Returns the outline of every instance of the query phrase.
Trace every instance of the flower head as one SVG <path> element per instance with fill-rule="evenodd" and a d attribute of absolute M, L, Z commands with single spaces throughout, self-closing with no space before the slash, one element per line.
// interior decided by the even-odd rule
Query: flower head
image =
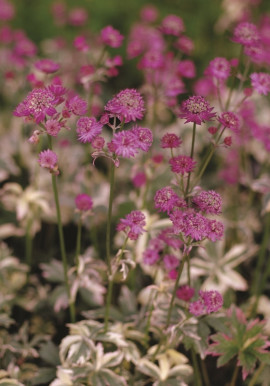
<path fill-rule="evenodd" d="M 116 48 L 120 47 L 124 38 L 124 36 L 120 34 L 120 32 L 112 27 L 113 26 L 107 26 L 101 30 L 101 39 L 103 43 L 111 47 Z"/>
<path fill-rule="evenodd" d="M 185 301 L 189 301 L 194 295 L 195 291 L 194 288 L 187 285 L 183 285 L 179 287 L 176 292 L 176 296 L 180 299 Z"/>
<path fill-rule="evenodd" d="M 239 129 L 240 125 L 240 121 L 238 117 L 235 113 L 227 111 L 221 114 L 218 119 L 221 124 L 225 127 L 226 127 L 237 133 Z"/>
<path fill-rule="evenodd" d="M 192 96 L 185 101 L 183 102 L 179 116 L 181 118 L 187 119 L 185 123 L 192 122 L 201 125 L 202 122 L 208 121 L 215 117 L 216 113 L 212 113 L 213 108 L 211 107 L 210 106 L 209 102 L 205 100 L 206 99 L 201 96 Z"/>
<path fill-rule="evenodd" d="M 220 195 L 216 192 L 212 190 L 208 191 L 203 191 L 201 192 L 197 195 L 193 197 L 193 202 L 198 206 L 200 210 L 208 214 L 220 214 L 221 212 L 221 208 L 222 200 Z"/>
<path fill-rule="evenodd" d="M 152 249 L 148 248 L 143 253 L 143 260 L 144 264 L 149 265 L 153 265 L 158 261 L 160 257 L 157 250 Z"/>
<path fill-rule="evenodd" d="M 179 263 L 179 259 L 175 256 L 172 254 L 165 254 L 163 258 L 163 262 L 166 269 L 166 270 L 170 271 L 178 267 Z"/>
<path fill-rule="evenodd" d="M 270 91 L 270 74 L 261 72 L 259 73 L 252 73 L 250 76 L 251 80 L 251 84 L 254 89 L 260 94 L 267 95 Z"/>
<path fill-rule="evenodd" d="M 175 193 L 171 187 L 168 186 L 161 189 L 156 192 L 154 197 L 155 207 L 161 211 L 165 212 L 169 212 L 168 213 L 172 211 L 174 207 L 179 206 L 185 207 L 186 205 L 185 201 L 180 199 L 176 193 Z M 178 205 L 181 203 L 183 205 Z"/>
<path fill-rule="evenodd" d="M 39 70 L 47 74 L 50 74 L 55 72 L 59 70 L 60 66 L 59 64 L 50 59 L 43 59 L 39 60 L 35 63 L 35 67 Z"/>
<path fill-rule="evenodd" d="M 76 208 L 80 211 L 85 212 L 91 210 L 93 206 L 93 202 L 91 197 L 87 194 L 83 193 L 82 194 L 78 194 L 75 199 Z"/>
<path fill-rule="evenodd" d="M 38 161 L 41 167 L 48 169 L 50 172 L 56 175 L 58 175 L 59 174 L 57 162 L 58 162 L 58 158 L 56 154 L 52 150 L 48 149 L 39 153 L 39 156 Z"/>
<path fill-rule="evenodd" d="M 140 211 L 135 210 L 129 213 L 124 219 L 120 219 L 120 221 L 118 225 L 117 226 L 117 230 L 120 231 L 124 231 L 131 240 L 137 240 L 139 235 L 140 235 L 145 231 L 143 227 L 146 225 L 145 219 L 145 215 Z"/>
<path fill-rule="evenodd" d="M 172 172 L 184 175 L 185 173 L 189 173 L 193 171 L 195 167 L 196 163 L 191 157 L 183 155 L 179 155 L 181 156 L 177 156 L 170 159 L 169 162 L 170 163 Z"/>
<path fill-rule="evenodd" d="M 229 61 L 225 58 L 221 57 L 217 57 L 211 61 L 210 62 L 208 67 L 205 72 L 206 75 L 209 75 L 214 78 L 218 80 L 225 81 L 230 75 L 231 66 Z"/>
<path fill-rule="evenodd" d="M 172 149 L 173 148 L 177 148 L 181 146 L 182 140 L 175 134 L 171 133 L 167 133 L 162 137 L 161 142 L 161 147 L 164 148 L 168 148 Z"/>
<path fill-rule="evenodd" d="M 48 119 L 45 124 L 46 130 L 49 135 L 56 137 L 58 134 L 61 128 L 61 126 L 60 122 L 55 119 Z"/>
<path fill-rule="evenodd" d="M 67 110 L 77 116 L 85 115 L 87 111 L 87 102 L 78 96 L 77 95 L 71 98 L 72 99 L 67 100 L 66 104 Z"/>
<path fill-rule="evenodd" d="M 165 17 L 163 20 L 160 28 L 163 33 L 167 35 L 179 36 L 185 29 L 183 21 L 180 17 L 177 16 L 172 14 Z"/>
<path fill-rule="evenodd" d="M 209 220 L 201 214 L 191 210 L 182 211 L 180 210 L 176 210 L 170 214 L 170 218 L 173 224 L 174 234 L 179 234 L 180 233 L 187 237 L 190 237 L 195 240 L 201 240 L 205 239 L 208 235 L 209 229 Z"/>
<path fill-rule="evenodd" d="M 114 135 L 111 141 L 108 145 L 109 150 L 115 153 L 116 155 L 121 156 L 125 158 L 130 158 L 135 156 L 138 152 L 138 146 L 137 139 L 135 135 L 132 131 L 133 130 L 124 130 L 122 131 L 114 134 Z"/>
<path fill-rule="evenodd" d="M 137 147 L 143 151 L 147 152 L 151 146 L 153 141 L 153 135 L 151 130 L 147 128 L 137 127 L 135 127 L 131 130 L 134 135 L 135 135 L 137 140 Z"/>
<path fill-rule="evenodd" d="M 214 242 L 222 239 L 224 232 L 224 225 L 220 221 L 214 220 L 209 220 L 208 223 L 208 236 L 207 234 L 208 239 L 209 239 Z"/>
<path fill-rule="evenodd" d="M 77 131 L 79 141 L 84 143 L 89 142 L 91 143 L 101 132 L 103 127 L 102 123 L 98 122 L 97 122 L 96 118 L 92 117 L 80 117 L 78 121 L 77 120 L 77 124 L 76 133 Z"/>
<path fill-rule="evenodd" d="M 202 291 L 202 289 L 199 293 L 201 300 L 206 308 L 206 311 L 209 315 L 209 313 L 216 312 L 222 307 L 223 303 L 223 298 L 221 294 L 217 291 L 213 290 L 209 291 Z"/>
<path fill-rule="evenodd" d="M 241 23 L 237 25 L 234 31 L 233 37 L 232 40 L 237 43 L 239 43 L 245 46 L 249 46 L 256 45 L 258 42 L 260 38 L 259 33 L 257 27 L 253 23 L 247 22 L 241 22 Z"/>
<path fill-rule="evenodd" d="M 126 89 L 119 92 L 113 99 L 109 101 L 105 107 L 105 110 L 112 116 L 116 115 L 121 121 L 125 121 L 126 124 L 131 121 L 135 121 L 137 119 L 142 119 L 145 110 L 144 106 L 144 102 L 142 97 L 140 93 L 134 89 Z"/>

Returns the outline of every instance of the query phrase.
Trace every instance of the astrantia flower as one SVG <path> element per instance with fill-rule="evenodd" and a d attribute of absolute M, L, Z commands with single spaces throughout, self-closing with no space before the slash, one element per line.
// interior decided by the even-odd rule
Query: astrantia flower
<path fill-rule="evenodd" d="M 59 64 L 54 61 L 50 59 L 41 59 L 35 63 L 35 67 L 39 70 L 45 73 L 50 74 L 55 72 L 59 70 L 60 66 Z"/>
<path fill-rule="evenodd" d="M 216 192 L 212 190 L 208 191 L 203 191 L 201 192 L 197 195 L 193 197 L 193 202 L 198 206 L 200 210 L 208 214 L 220 214 L 221 212 L 221 208 L 222 200 L 220 195 Z"/>
<path fill-rule="evenodd" d="M 112 116 L 116 115 L 121 121 L 124 120 L 126 124 L 131 121 L 135 121 L 137 119 L 142 119 L 145 111 L 143 98 L 139 92 L 134 89 L 126 89 L 119 92 L 113 99 L 109 101 L 105 107 L 105 110 Z"/>
<path fill-rule="evenodd" d="M 147 248 L 143 253 L 143 260 L 144 264 L 148 265 L 152 265 L 156 263 L 159 259 L 160 257 L 157 251 L 153 249 Z"/>
<path fill-rule="evenodd" d="M 177 69 L 180 76 L 190 79 L 194 78 L 196 74 L 196 69 L 193 61 L 187 59 L 185 60 L 181 60 L 183 61 L 179 62 L 178 67 Z"/>
<path fill-rule="evenodd" d="M 196 300 L 198 301 L 191 302 L 189 306 L 189 312 L 195 316 L 200 316 L 204 314 L 205 314 L 205 307 L 201 300 Z"/>
<path fill-rule="evenodd" d="M 103 43 L 111 47 L 115 48 L 120 47 L 124 38 L 124 36 L 120 34 L 120 32 L 112 27 L 113 26 L 107 26 L 101 30 L 101 39 Z"/>
<path fill-rule="evenodd" d="M 193 171 L 195 167 L 196 163 L 191 157 L 183 155 L 179 155 L 181 156 L 177 156 L 170 159 L 169 162 L 170 163 L 172 172 L 178 173 L 184 175 L 185 173 L 189 173 Z"/>
<path fill-rule="evenodd" d="M 155 207 L 156 208 L 163 212 L 171 212 L 174 207 L 179 205 L 180 198 L 178 196 L 173 190 L 171 187 L 164 187 L 156 192 L 154 197 Z M 187 204 L 183 201 L 183 207 Z"/>
<path fill-rule="evenodd" d="M 133 185 L 137 188 L 139 188 L 145 185 L 147 180 L 146 175 L 144 172 L 138 172 L 132 179 L 132 181 Z"/>
<path fill-rule="evenodd" d="M 145 215 L 140 211 L 133 211 L 127 215 L 124 219 L 120 219 L 120 221 L 117 227 L 118 232 L 119 231 L 124 231 L 131 240 L 137 240 L 138 236 L 142 234 L 145 231 L 143 227 L 146 225 L 145 219 Z"/>
<path fill-rule="evenodd" d="M 85 115 L 87 111 L 87 102 L 78 96 L 74 96 L 73 98 L 69 99 L 66 103 L 67 110 L 77 116 Z"/>
<path fill-rule="evenodd" d="M 221 240 L 224 234 L 224 226 L 220 221 L 214 220 L 209 220 L 208 223 L 208 233 L 207 235 L 208 239 L 209 239 L 214 242 L 218 240 Z"/>
<path fill-rule="evenodd" d="M 225 81 L 230 75 L 231 66 L 229 61 L 225 58 L 221 57 L 216 57 L 216 58 L 211 61 L 210 61 L 209 65 L 205 71 L 205 74 L 217 79 L 218 80 Z"/>
<path fill-rule="evenodd" d="M 194 288 L 187 285 L 183 285 L 179 287 L 176 292 L 176 296 L 180 299 L 186 301 L 188 301 L 194 296 L 195 290 Z"/>
<path fill-rule="evenodd" d="M 98 122 L 97 122 L 96 118 L 92 117 L 82 117 L 77 121 L 77 125 L 76 132 L 77 132 L 79 141 L 84 143 L 89 142 L 91 143 L 101 132 L 103 127 L 102 123 Z"/>
<path fill-rule="evenodd" d="M 49 135 L 56 137 L 58 134 L 61 128 L 61 124 L 57 120 L 53 119 L 48 119 L 45 124 L 46 130 Z"/>
<path fill-rule="evenodd" d="M 241 23 L 237 25 L 234 31 L 233 37 L 232 40 L 245 46 L 250 46 L 255 45 L 257 44 L 260 38 L 259 33 L 257 27 L 253 23 L 247 22 L 241 22 Z"/>
<path fill-rule="evenodd" d="M 108 145 L 109 150 L 115 153 L 116 153 L 116 155 L 128 158 L 134 157 L 138 152 L 139 147 L 138 146 L 137 139 L 132 130 L 124 130 L 122 131 L 114 134 L 114 135 L 111 141 Z"/>
<path fill-rule="evenodd" d="M 223 298 L 221 294 L 217 291 L 212 290 L 210 291 L 204 291 L 200 290 L 199 293 L 201 300 L 206 308 L 206 311 L 209 315 L 209 313 L 216 312 L 222 307 L 223 303 Z"/>
<path fill-rule="evenodd" d="M 250 75 L 252 87 L 260 94 L 267 95 L 270 91 L 270 74 L 261 72 L 259 73 L 253 73 Z"/>
<path fill-rule="evenodd" d="M 181 18 L 175 15 L 167 15 L 162 21 L 161 28 L 160 28 L 163 33 L 168 35 L 179 36 L 185 29 L 183 21 Z"/>
<path fill-rule="evenodd" d="M 168 148 L 172 149 L 173 148 L 177 148 L 181 145 L 182 141 L 176 134 L 171 133 L 167 133 L 162 137 L 161 142 L 161 147 L 164 148 Z"/>
<path fill-rule="evenodd" d="M 226 127 L 237 133 L 239 129 L 240 125 L 240 121 L 238 117 L 235 113 L 227 111 L 221 114 L 218 119 L 221 124 L 225 127 Z"/>
<path fill-rule="evenodd" d="M 91 196 L 87 195 L 89 194 L 81 193 L 83 194 L 78 194 L 75 199 L 76 208 L 80 211 L 84 212 L 87 211 L 91 210 L 93 206 L 93 202 Z"/>
<path fill-rule="evenodd" d="M 131 132 L 135 135 L 138 148 L 142 150 L 143 151 L 147 152 L 151 146 L 153 141 L 153 135 L 151 130 L 147 128 L 137 127 L 135 127 L 131 129 Z"/>
<path fill-rule="evenodd" d="M 194 211 L 184 211 L 176 210 L 170 214 L 170 218 L 173 224 L 174 233 L 177 234 L 181 233 L 185 236 L 190 237 L 195 240 L 202 240 L 208 236 L 209 228 L 208 224 L 209 220 L 200 214 Z"/>
<path fill-rule="evenodd" d="M 138 68 L 141 69 L 159 69 L 163 67 L 164 63 L 164 56 L 162 52 L 158 50 L 151 50 L 147 52 L 146 52 L 138 64 Z"/>
<path fill-rule="evenodd" d="M 211 107 L 210 106 L 209 102 L 205 100 L 206 99 L 201 96 L 192 96 L 182 103 L 181 110 L 179 117 L 182 118 L 187 119 L 185 123 L 192 122 L 201 125 L 202 122 L 208 121 L 215 117 L 216 113 L 212 113 L 213 108 Z"/>
<path fill-rule="evenodd" d="M 57 112 L 54 106 L 55 104 L 55 98 L 53 94 L 49 89 L 43 88 L 38 88 L 31 91 L 27 96 L 24 101 L 20 103 L 14 111 L 14 115 L 19 117 L 23 116 L 27 117 L 31 116 L 35 119 L 36 123 L 40 123 L 44 119 L 46 115 L 52 116 Z"/>
<path fill-rule="evenodd" d="M 179 259 L 175 256 L 171 254 L 165 254 L 163 258 L 163 262 L 166 269 L 166 270 L 170 271 L 178 267 L 179 263 Z"/>
<path fill-rule="evenodd" d="M 38 161 L 41 167 L 48 169 L 49 169 L 50 172 L 56 175 L 58 175 L 59 174 L 57 162 L 58 162 L 58 158 L 56 154 L 52 150 L 48 149 L 39 153 L 39 156 Z"/>

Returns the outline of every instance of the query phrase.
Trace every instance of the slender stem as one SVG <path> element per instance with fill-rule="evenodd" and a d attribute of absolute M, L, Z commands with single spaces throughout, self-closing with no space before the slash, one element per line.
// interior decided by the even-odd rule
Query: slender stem
<path fill-rule="evenodd" d="M 167 329 L 170 323 L 171 316 L 173 307 L 173 305 L 178 287 L 179 285 L 180 278 L 183 271 L 184 264 L 186 260 L 188 257 L 187 253 L 186 255 L 184 255 L 180 264 L 179 265 L 177 279 L 176 279 L 173 291 L 172 296 L 169 307 L 169 310 L 167 316 L 166 325 L 166 329 Z"/>
<path fill-rule="evenodd" d="M 230 383 L 230 386 L 235 386 L 236 384 L 237 379 L 239 370 L 239 366 L 236 366 L 235 364 L 235 368 L 233 374 L 232 379 Z"/>
<path fill-rule="evenodd" d="M 211 386 L 210 383 L 210 382 L 206 366 L 204 361 L 199 357 L 200 359 L 201 368 L 203 377 L 203 379 L 205 386 Z"/>
<path fill-rule="evenodd" d="M 25 240 L 25 250 L 26 262 L 29 268 L 29 270 L 31 269 L 32 261 L 32 242 L 31 229 L 33 221 L 30 217 L 27 222 Z"/>
<path fill-rule="evenodd" d="M 111 302 L 112 296 L 113 280 L 112 276 L 111 257 L 111 229 L 112 213 L 113 195 L 114 191 L 115 175 L 115 166 L 113 162 L 111 160 L 110 167 L 110 188 L 109 203 L 107 220 L 106 239 L 106 253 L 108 273 L 108 288 L 106 301 L 105 314 L 105 331 L 106 333 L 108 328 L 109 314 L 109 310 Z"/>
<path fill-rule="evenodd" d="M 259 376 L 262 372 L 264 368 L 266 365 L 266 363 L 261 363 L 259 367 L 256 371 L 252 377 L 252 378 L 249 383 L 248 386 L 253 386 L 255 385 L 257 380 Z"/>
<path fill-rule="evenodd" d="M 79 259 L 81 244 L 81 236 L 82 226 L 82 222 L 81 213 L 79 218 L 77 232 L 76 248 L 75 259 L 75 263 L 78 270 L 79 263 Z"/>
<path fill-rule="evenodd" d="M 193 347 L 191 349 L 192 360 L 194 371 L 195 382 L 195 386 L 202 386 L 202 384 L 199 369 L 198 363 L 195 351 Z"/>
<path fill-rule="evenodd" d="M 196 133 L 196 123 L 193 123 L 192 140 L 191 148 L 190 157 L 193 158 L 194 152 L 195 139 Z M 185 196 L 187 196 L 189 192 L 189 186 L 190 182 L 191 172 L 189 172 L 188 175 L 187 183 L 186 187 Z"/>

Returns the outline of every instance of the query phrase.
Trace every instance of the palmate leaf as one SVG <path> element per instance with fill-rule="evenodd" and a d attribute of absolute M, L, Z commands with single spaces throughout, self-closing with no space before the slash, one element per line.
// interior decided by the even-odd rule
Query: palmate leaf
<path fill-rule="evenodd" d="M 93 341 L 85 336 L 77 335 L 70 335 L 65 337 L 62 341 L 60 345 L 60 350 L 59 354 L 62 363 L 67 365 L 78 364 L 83 364 L 89 360 L 95 348 Z"/>
<path fill-rule="evenodd" d="M 98 372 L 93 374 L 90 379 L 92 385 L 99 386 L 109 386 L 107 385 L 114 386 L 126 386 L 128 385 L 125 379 L 121 376 L 116 374 L 112 371 L 108 369 L 102 369 L 102 370 Z"/>
<path fill-rule="evenodd" d="M 227 349 L 226 353 L 220 356 L 217 361 L 217 366 L 220 367 L 224 365 L 228 362 L 234 357 L 238 354 L 238 350 L 237 347 L 233 347 L 233 346 L 228 349 Z"/>

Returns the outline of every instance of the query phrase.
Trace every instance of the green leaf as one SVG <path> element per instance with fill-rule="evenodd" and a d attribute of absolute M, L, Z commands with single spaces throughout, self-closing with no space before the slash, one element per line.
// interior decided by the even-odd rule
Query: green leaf
<path fill-rule="evenodd" d="M 60 364 L 60 361 L 58 349 L 56 345 L 53 342 L 49 341 L 41 345 L 39 353 L 41 359 L 42 359 L 47 363 L 55 367 Z"/>
<path fill-rule="evenodd" d="M 33 378 L 31 382 L 32 385 L 48 384 L 55 378 L 56 374 L 56 368 L 48 367 L 44 367 L 39 370 L 38 375 Z"/>
<path fill-rule="evenodd" d="M 91 378 L 92 384 L 96 386 L 109 386 L 107 385 L 114 386 L 127 386 L 127 384 L 125 380 L 122 376 L 116 374 L 112 371 L 108 369 L 102 369 L 102 370 L 98 372 L 93 374 Z"/>

